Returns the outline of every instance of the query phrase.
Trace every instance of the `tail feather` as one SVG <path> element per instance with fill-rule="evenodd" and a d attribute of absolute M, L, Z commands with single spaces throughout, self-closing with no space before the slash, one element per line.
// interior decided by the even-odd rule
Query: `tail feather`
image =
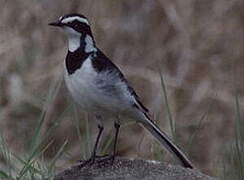
<path fill-rule="evenodd" d="M 152 121 L 151 120 L 146 114 L 144 114 L 146 119 L 147 120 L 141 121 L 141 123 L 142 125 L 163 145 L 164 145 L 167 150 L 171 152 L 182 165 L 187 168 L 192 168 L 194 167 L 192 163 L 191 162 L 181 150 L 175 145 L 165 133 L 161 131 L 157 125 Z"/>

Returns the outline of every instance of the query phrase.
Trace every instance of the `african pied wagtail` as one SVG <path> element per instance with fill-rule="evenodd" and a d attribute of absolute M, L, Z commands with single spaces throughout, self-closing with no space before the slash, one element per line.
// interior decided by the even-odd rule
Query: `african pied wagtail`
<path fill-rule="evenodd" d="M 149 118 L 147 108 L 141 103 L 139 98 L 117 66 L 110 61 L 96 45 L 94 40 L 88 20 L 85 16 L 78 14 L 67 14 L 69 15 L 61 16 L 57 22 L 50 23 L 49 25 L 60 27 L 65 32 L 68 37 L 68 52 L 64 63 L 65 73 L 65 80 L 68 90 L 76 103 L 77 103 L 85 110 L 90 113 L 92 113 L 97 120 L 99 131 L 94 148 L 93 153 L 90 159 L 93 160 L 96 158 L 96 151 L 103 128 L 103 124 L 102 122 L 104 118 L 112 117 L 116 119 L 114 125 L 116 130 L 115 137 L 113 157 L 115 155 L 117 138 L 120 126 L 119 119 L 121 117 L 133 119 L 144 127 L 162 144 L 179 160 L 184 167 L 193 168 L 193 165 L 183 152 L 175 145 L 165 133 L 161 131 L 157 125 Z"/>

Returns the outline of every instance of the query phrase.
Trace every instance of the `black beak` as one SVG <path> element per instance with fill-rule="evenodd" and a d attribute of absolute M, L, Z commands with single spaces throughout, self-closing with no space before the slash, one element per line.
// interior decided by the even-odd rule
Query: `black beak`
<path fill-rule="evenodd" d="M 47 25 L 53 26 L 60 27 L 64 26 L 64 24 L 58 21 L 59 22 L 52 22 Z"/>

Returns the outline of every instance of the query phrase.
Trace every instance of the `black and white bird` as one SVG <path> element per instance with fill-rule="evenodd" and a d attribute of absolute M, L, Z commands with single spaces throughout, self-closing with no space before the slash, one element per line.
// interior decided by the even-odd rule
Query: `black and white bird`
<path fill-rule="evenodd" d="M 183 152 L 175 145 L 165 133 L 161 131 L 157 125 L 149 118 L 148 109 L 143 105 L 135 92 L 119 69 L 96 45 L 90 26 L 88 19 L 84 16 L 79 14 L 70 14 L 59 17 L 58 21 L 50 23 L 49 25 L 60 27 L 64 31 L 68 38 L 68 52 L 64 63 L 65 75 L 65 81 L 68 90 L 75 102 L 79 104 L 81 108 L 90 113 L 97 119 L 99 131 L 91 158 L 89 160 L 93 160 L 97 157 L 96 152 L 100 137 L 104 128 L 103 125 L 103 120 L 106 118 L 111 118 L 115 119 L 114 124 L 116 131 L 115 136 L 113 157 L 115 156 L 116 144 L 121 120 L 122 122 L 121 116 L 125 119 L 133 119 L 145 128 L 162 144 L 169 150 L 184 167 L 193 168 L 193 165 Z"/>

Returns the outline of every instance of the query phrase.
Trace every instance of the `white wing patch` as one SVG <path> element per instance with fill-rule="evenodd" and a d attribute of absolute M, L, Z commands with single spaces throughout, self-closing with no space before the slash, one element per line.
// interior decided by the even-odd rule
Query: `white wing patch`
<path fill-rule="evenodd" d="M 93 51 L 97 51 L 97 49 L 95 48 L 93 40 L 91 36 L 90 35 L 86 35 L 85 40 L 86 45 L 85 46 L 85 52 L 88 53 Z"/>

